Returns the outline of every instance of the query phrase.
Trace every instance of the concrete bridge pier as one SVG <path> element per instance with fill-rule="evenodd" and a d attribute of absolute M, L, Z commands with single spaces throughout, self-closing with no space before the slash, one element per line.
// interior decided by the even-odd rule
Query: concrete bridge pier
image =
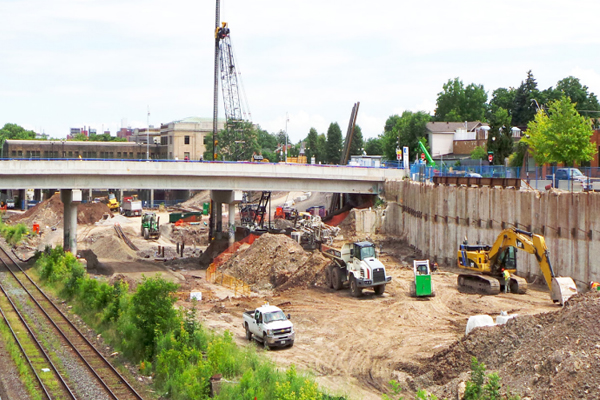
<path fill-rule="evenodd" d="M 25 189 L 19 189 L 19 200 L 21 203 L 21 209 L 25 212 L 28 208 L 27 194 L 27 190 Z"/>
<path fill-rule="evenodd" d="M 61 189 L 61 200 L 64 206 L 64 223 L 63 227 L 64 233 L 63 247 L 65 251 L 68 251 L 77 256 L 77 205 L 81 202 L 82 198 L 81 190 L 73 189 Z"/>
<path fill-rule="evenodd" d="M 211 198 L 214 203 L 214 211 L 213 209 L 215 223 L 214 236 L 217 239 L 222 239 L 227 237 L 232 245 L 235 240 L 235 227 L 234 223 L 235 219 L 235 205 L 241 201 L 241 192 L 230 190 L 211 190 Z M 226 232 L 223 232 L 222 215 L 222 204 L 228 204 L 229 208 L 229 217 L 228 228 Z"/>

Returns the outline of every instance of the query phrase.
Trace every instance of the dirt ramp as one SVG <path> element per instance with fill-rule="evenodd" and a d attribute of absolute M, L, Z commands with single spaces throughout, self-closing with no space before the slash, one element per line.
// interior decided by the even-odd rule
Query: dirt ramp
<path fill-rule="evenodd" d="M 252 245 L 236 254 L 219 269 L 221 271 L 244 281 L 250 285 L 255 290 L 276 288 L 284 290 L 296 286 L 314 285 L 319 279 L 319 272 L 330 262 L 319 254 L 306 251 L 296 242 L 284 235 L 264 234 L 254 241 Z"/>
<path fill-rule="evenodd" d="M 518 317 L 501 326 L 479 328 L 441 352 L 435 355 L 420 372 L 421 377 L 431 377 L 431 385 L 444 385 L 470 369 L 470 360 L 473 355 L 481 362 L 485 363 L 489 371 L 498 371 L 505 386 L 510 387 L 513 392 L 537 399 L 597 399 L 600 386 L 600 331 L 597 327 L 600 310 L 600 296 L 595 293 L 588 293 L 572 299 L 567 307 L 555 312 Z"/>

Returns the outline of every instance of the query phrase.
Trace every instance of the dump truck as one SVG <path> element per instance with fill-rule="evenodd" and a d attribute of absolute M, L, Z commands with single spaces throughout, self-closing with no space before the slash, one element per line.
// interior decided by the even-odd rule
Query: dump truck
<path fill-rule="evenodd" d="M 141 216 L 143 211 L 142 204 L 141 200 L 138 200 L 137 195 L 126 197 L 123 198 L 123 202 L 120 210 L 121 214 L 128 217 L 135 216 Z"/>
<path fill-rule="evenodd" d="M 290 314 L 286 316 L 280 308 L 270 305 L 267 303 L 253 311 L 245 311 L 243 315 L 243 327 L 245 330 L 247 340 L 252 340 L 253 337 L 262 343 L 267 350 L 272 347 L 294 346 L 295 334 L 292 323 L 290 321 Z"/>
<path fill-rule="evenodd" d="M 352 296 L 357 297 L 361 296 L 364 288 L 373 288 L 376 295 L 384 295 L 386 284 L 392 281 L 392 277 L 387 275 L 385 267 L 377 258 L 374 244 L 370 242 L 365 241 L 363 242 L 347 243 L 339 250 L 325 246 L 321 247 L 323 255 L 331 259 L 332 263 L 325 268 L 325 280 L 327 286 L 336 290 L 340 290 L 348 283 Z"/>
<path fill-rule="evenodd" d="M 143 214 L 141 222 L 141 234 L 146 240 L 153 239 L 159 239 L 160 235 L 159 226 L 159 221 L 160 217 L 159 217 L 153 212 L 148 212 Z"/>

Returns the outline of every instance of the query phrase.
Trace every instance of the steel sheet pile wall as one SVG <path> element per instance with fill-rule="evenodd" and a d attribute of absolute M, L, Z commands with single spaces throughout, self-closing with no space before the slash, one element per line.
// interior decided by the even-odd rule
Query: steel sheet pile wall
<path fill-rule="evenodd" d="M 385 188 L 385 194 L 388 204 L 382 224 L 382 233 L 403 237 L 410 244 L 422 251 L 425 257 L 435 259 L 440 263 L 455 266 L 458 246 L 467 237 L 470 243 L 493 243 L 502 229 L 515 226 L 521 229 L 544 235 L 556 275 L 571 276 L 579 284 L 585 284 L 591 280 L 600 281 L 600 193 L 539 192 L 485 187 L 477 188 L 425 185 L 405 180 L 387 181 Z M 519 251 L 518 260 L 518 271 L 521 276 L 541 275 L 535 256 Z"/>

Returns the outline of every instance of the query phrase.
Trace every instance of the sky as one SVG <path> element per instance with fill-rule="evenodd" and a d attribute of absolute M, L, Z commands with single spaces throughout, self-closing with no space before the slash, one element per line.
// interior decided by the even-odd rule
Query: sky
<path fill-rule="evenodd" d="M 348 1 L 318 0 L 221 0 L 221 20 L 229 23 L 237 65 L 253 122 L 271 133 L 286 129 L 293 143 L 305 139 L 311 127 L 324 134 L 331 122 L 337 122 L 345 135 L 354 102 L 360 102 L 357 121 L 366 139 L 381 134 L 387 117 L 408 110 L 434 112 L 437 95 L 446 81 L 458 77 L 466 84 L 482 84 L 490 96 L 498 87 L 518 87 L 531 69 L 541 90 L 568 76 L 574 76 L 600 96 L 600 26 L 596 20 L 600 12 L 599 0 L 495 0 Z M 136 128 L 155 126 L 193 116 L 212 118 L 213 107 L 215 0 L 0 0 L 0 124 L 13 123 L 58 138 L 65 137 L 72 127 L 110 130 L 114 136 L 122 126 Z M 224 117 L 223 101 L 219 90 L 219 117 Z"/>

